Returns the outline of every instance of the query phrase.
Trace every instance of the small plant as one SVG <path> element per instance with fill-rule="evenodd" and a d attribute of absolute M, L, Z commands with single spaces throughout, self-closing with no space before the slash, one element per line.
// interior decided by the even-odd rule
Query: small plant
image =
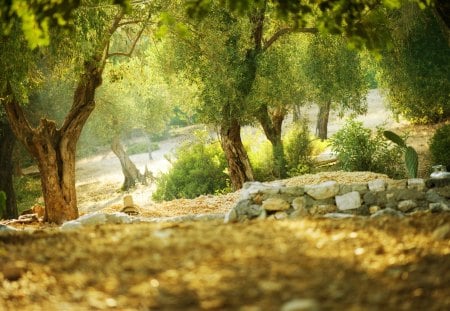
<path fill-rule="evenodd" d="M 405 173 L 403 168 L 404 164 L 402 160 L 403 150 L 400 146 L 391 144 L 384 136 L 382 127 L 378 127 L 374 134 L 369 128 L 364 128 L 362 123 L 351 118 L 330 140 L 331 148 L 337 154 L 338 160 L 338 164 L 344 171 L 371 171 L 386 174 L 392 178 L 400 178 L 404 177 Z"/>
<path fill-rule="evenodd" d="M 300 175 L 311 172 L 313 166 L 313 162 L 311 156 L 316 148 L 312 141 L 310 133 L 307 126 L 307 122 L 303 122 L 294 126 L 285 136 L 284 140 L 285 142 L 285 150 L 288 173 L 289 176 L 295 176 Z"/>
<path fill-rule="evenodd" d="M 440 164 L 445 165 L 448 171 L 450 171 L 450 123 L 437 129 L 430 142 L 430 150 L 431 154 L 434 164 Z"/>
<path fill-rule="evenodd" d="M 386 138 L 398 145 L 404 151 L 405 163 L 408 174 L 411 178 L 417 178 L 418 170 L 418 155 L 415 149 L 411 146 L 407 146 L 405 140 L 395 133 L 391 131 L 384 131 L 383 134 Z"/>

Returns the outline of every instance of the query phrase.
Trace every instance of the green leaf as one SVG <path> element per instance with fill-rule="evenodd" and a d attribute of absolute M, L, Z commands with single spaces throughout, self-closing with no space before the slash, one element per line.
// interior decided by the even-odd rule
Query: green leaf
<path fill-rule="evenodd" d="M 405 160 L 406 166 L 408 173 L 411 178 L 417 178 L 418 168 L 418 155 L 414 148 L 410 146 L 409 145 L 406 149 L 405 154 Z"/>
<path fill-rule="evenodd" d="M 403 148 L 407 148 L 405 141 L 399 136 L 395 133 L 387 130 L 388 131 L 384 131 L 383 134 L 385 137 L 393 142 Z"/>

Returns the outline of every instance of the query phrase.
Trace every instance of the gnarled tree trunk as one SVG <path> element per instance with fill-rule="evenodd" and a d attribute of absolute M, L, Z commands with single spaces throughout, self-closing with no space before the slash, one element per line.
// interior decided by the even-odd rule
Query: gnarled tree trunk
<path fill-rule="evenodd" d="M 284 178 L 287 176 L 286 163 L 283 143 L 281 138 L 282 130 L 282 125 L 285 115 L 285 111 L 282 109 L 277 109 L 270 113 L 267 105 L 262 105 L 258 112 L 258 119 L 262 127 L 267 138 L 272 144 L 272 150 L 274 161 L 274 175 L 278 178 Z"/>
<path fill-rule="evenodd" d="M 122 188 L 123 190 L 127 190 L 135 186 L 137 180 L 143 184 L 147 183 L 146 182 L 145 175 L 141 174 L 135 165 L 131 160 L 125 151 L 122 144 L 121 144 L 119 136 L 115 136 L 112 141 L 111 148 L 114 153 L 118 158 L 120 162 L 123 174 L 125 179 Z"/>
<path fill-rule="evenodd" d="M 64 221 L 74 219 L 78 217 L 75 183 L 75 163 L 76 145 L 84 125 L 95 106 L 94 98 L 96 89 L 100 86 L 102 81 L 101 77 L 103 69 L 97 59 L 85 63 L 84 72 L 81 76 L 74 94 L 73 104 L 61 128 L 57 129 L 56 122 L 42 118 L 37 128 L 32 128 L 25 116 L 20 104 L 13 96 L 9 96 L 4 105 L 12 128 L 17 137 L 26 147 L 30 153 L 37 161 L 40 174 L 45 206 L 44 221 L 60 224 Z"/>
<path fill-rule="evenodd" d="M 3 119 L 0 122 L 0 191 L 5 192 L 6 196 L 6 209 L 4 215 L 0 215 L 8 219 L 18 218 L 18 213 L 15 193 L 13 185 L 13 172 L 14 168 L 12 159 L 13 151 L 16 139 L 7 121 Z"/>
<path fill-rule="evenodd" d="M 316 131 L 316 135 L 322 140 L 323 140 L 327 139 L 328 133 L 328 125 L 329 117 L 331 106 L 331 102 L 327 102 L 327 103 L 320 105 L 319 106 L 319 110 L 317 120 Z"/>
<path fill-rule="evenodd" d="M 223 124 L 220 129 L 221 145 L 226 157 L 228 165 L 229 173 L 233 189 L 237 190 L 243 187 L 244 182 L 253 180 L 253 174 L 249 159 L 242 142 L 240 131 L 241 127 L 238 120 L 234 119 L 228 124 Z"/>

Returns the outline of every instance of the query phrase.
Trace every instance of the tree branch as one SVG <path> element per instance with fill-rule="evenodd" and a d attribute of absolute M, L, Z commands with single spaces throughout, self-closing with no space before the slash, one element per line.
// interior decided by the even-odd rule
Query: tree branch
<path fill-rule="evenodd" d="M 318 32 L 318 28 L 299 28 L 285 27 L 287 28 L 282 28 L 276 31 L 265 43 L 263 47 L 263 51 L 267 50 L 268 48 L 282 36 L 286 34 L 294 32 L 303 33 L 310 33 L 314 34 Z"/>

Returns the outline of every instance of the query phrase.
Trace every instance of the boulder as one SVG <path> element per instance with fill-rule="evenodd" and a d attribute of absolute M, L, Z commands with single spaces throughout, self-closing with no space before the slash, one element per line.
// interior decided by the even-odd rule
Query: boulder
<path fill-rule="evenodd" d="M 385 191 L 386 187 L 386 181 L 383 179 L 376 179 L 368 182 L 368 187 L 370 191 L 376 192 L 381 191 Z"/>
<path fill-rule="evenodd" d="M 289 209 L 290 208 L 290 204 L 286 201 L 284 199 L 278 198 L 269 198 L 262 202 L 262 208 L 267 211 L 284 211 Z"/>

